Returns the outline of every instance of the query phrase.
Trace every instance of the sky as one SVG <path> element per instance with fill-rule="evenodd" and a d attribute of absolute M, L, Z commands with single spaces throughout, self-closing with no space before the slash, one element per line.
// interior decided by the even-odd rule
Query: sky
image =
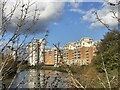
<path fill-rule="evenodd" d="M 97 12 L 102 21 L 109 25 L 110 28 L 116 28 L 118 24 L 117 19 L 112 17 L 113 15 L 114 14 L 109 11 L 113 10 L 116 12 L 116 16 L 119 14 L 117 6 L 111 6 L 105 2 L 85 2 L 82 0 L 84 2 L 41 2 L 41 0 L 33 0 L 30 2 L 34 1 L 37 2 L 37 5 L 36 5 L 40 12 L 40 18 L 37 25 L 29 32 L 28 32 L 32 38 L 33 35 L 33 31 L 35 33 L 34 35 L 36 39 L 39 39 L 44 37 L 46 31 L 48 30 L 49 32 L 47 39 L 47 45 L 52 47 L 53 42 L 54 44 L 60 42 L 62 47 L 66 43 L 79 40 L 84 37 L 88 37 L 93 38 L 93 39 L 98 41 L 98 40 L 102 39 L 106 32 L 108 32 L 104 25 L 103 25 L 98 21 L 96 20 L 96 16 L 94 13 L 94 11 L 98 11 Z M 21 16 L 19 14 L 20 11 L 19 7 L 16 11 L 14 16 L 12 20 L 12 23 L 8 31 L 10 33 L 14 32 L 14 30 L 18 21 L 17 17 Z M 8 3 L 6 11 L 8 14 L 9 12 L 12 7 L 11 8 L 11 4 L 15 3 L 14 0 L 12 0 Z M 31 15 L 32 16 L 35 9 L 35 6 L 34 6 L 30 8 L 31 13 L 28 15 Z M 106 1 L 114 3 L 116 3 L 116 0 L 106 0 Z M 25 28 L 24 26 L 22 31 L 21 29 L 21 33 L 24 33 Z M 27 20 L 29 22 L 31 22 L 32 21 L 32 17 Z M 27 3 L 27 0 L 25 0 L 24 3 Z M 28 22 L 27 27 L 29 26 L 29 23 Z M 9 38 L 9 35 L 8 37 L 5 38 Z M 30 40 L 31 38 L 27 39 Z M 45 0 L 48 1 L 50 0 Z M 7 8 L 8 7 L 10 8 Z"/>
<path fill-rule="evenodd" d="M 89 37 L 95 39 L 93 40 L 98 40 L 104 37 L 102 36 L 108 31 L 104 29 L 106 28 L 103 28 L 99 29 L 101 28 L 95 29 L 90 29 L 90 25 L 91 23 L 87 21 L 83 20 L 83 16 L 86 14 L 82 14 L 85 12 L 89 10 L 92 8 L 99 8 L 101 7 L 101 3 L 91 3 L 86 2 L 84 3 L 80 3 L 80 6 L 75 10 L 80 10 L 78 9 L 85 11 L 82 13 L 80 13 L 76 11 L 75 12 L 73 11 L 69 11 L 73 9 L 72 8 L 73 7 L 70 6 L 68 7 L 67 5 L 69 4 L 66 4 L 65 10 L 61 20 L 55 23 L 50 26 L 50 32 L 48 38 L 48 42 L 55 43 L 59 42 L 57 41 L 61 42 L 62 45 L 66 44 L 66 43 L 79 40 L 84 37 Z M 68 8 L 70 7 L 72 7 L 71 8 Z"/>
<path fill-rule="evenodd" d="M 105 27 L 100 24 L 97 24 L 96 22 L 96 26 L 92 26 L 94 21 L 90 21 L 92 16 L 90 17 L 87 16 L 87 14 L 88 14 L 90 10 L 100 10 L 102 14 L 104 11 L 102 11 L 102 10 L 107 7 L 105 7 L 102 2 L 80 2 L 78 6 L 77 7 L 72 3 L 70 3 L 74 5 L 73 6 L 68 3 L 65 3 L 64 12 L 60 19 L 60 20 L 56 21 L 58 22 L 52 22 L 54 23 L 50 24 L 49 28 L 50 32 L 48 38 L 47 37 L 48 45 L 48 46 L 52 46 L 53 43 L 57 43 L 60 42 L 61 44 L 61 46 L 63 46 L 69 42 L 73 42 L 79 40 L 84 37 L 88 37 L 92 38 L 97 41 L 101 39 L 103 39 L 104 36 L 107 31 L 108 33 L 108 31 Z M 105 15 L 103 14 L 103 16 L 102 17 L 106 20 L 110 18 L 111 17 L 105 18 L 107 17 L 103 17 Z M 111 24 L 112 28 L 116 27 L 117 24 L 113 25 L 112 26 Z M 86 20 L 85 21 L 85 16 L 88 19 Z M 106 12 L 108 12 L 107 9 Z M 108 21 L 109 22 L 111 19 Z M 94 15 L 93 17 L 95 17 Z M 93 20 L 95 20 L 94 18 Z"/>

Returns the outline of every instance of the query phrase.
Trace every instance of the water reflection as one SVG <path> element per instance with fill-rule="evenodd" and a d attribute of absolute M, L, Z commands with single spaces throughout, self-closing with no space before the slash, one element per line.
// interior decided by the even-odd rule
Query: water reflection
<path fill-rule="evenodd" d="M 44 70 L 40 70 L 30 69 L 32 70 L 27 70 L 23 71 L 18 75 L 17 76 L 13 84 L 12 83 L 12 88 L 69 88 L 70 86 L 68 76 L 66 73 L 58 72 L 59 71 Z"/>

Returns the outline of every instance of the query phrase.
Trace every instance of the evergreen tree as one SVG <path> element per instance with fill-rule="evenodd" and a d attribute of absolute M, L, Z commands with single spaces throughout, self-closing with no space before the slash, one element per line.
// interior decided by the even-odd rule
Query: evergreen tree
<path fill-rule="evenodd" d="M 111 32 L 105 33 L 107 34 L 103 37 L 105 38 L 101 40 L 97 46 L 96 56 L 95 56 L 94 60 L 94 64 L 95 64 L 97 69 L 99 72 L 103 72 L 104 71 L 103 68 L 103 61 L 105 64 L 105 66 L 109 73 L 110 72 L 113 70 L 118 69 L 120 60 L 120 31 L 116 30 L 112 30 Z"/>

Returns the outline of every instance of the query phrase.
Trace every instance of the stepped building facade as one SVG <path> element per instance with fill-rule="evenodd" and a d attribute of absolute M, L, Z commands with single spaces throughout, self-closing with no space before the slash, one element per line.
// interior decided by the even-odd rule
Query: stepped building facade
<path fill-rule="evenodd" d="M 46 41 L 44 39 L 36 40 L 35 41 L 35 42 L 29 44 L 28 50 L 30 57 L 28 59 L 30 65 L 35 65 L 40 63 L 44 63 L 46 65 L 53 65 L 55 66 L 62 62 L 63 62 L 69 65 L 73 64 L 86 65 L 87 65 L 92 62 L 93 57 L 95 56 L 96 46 L 97 42 L 90 38 L 84 37 L 86 38 L 82 38 L 82 39 L 75 42 L 71 42 L 65 45 L 61 48 L 60 47 L 60 52 L 55 48 L 50 48 L 45 49 Z M 61 58 L 62 55 L 62 60 Z"/>
<path fill-rule="evenodd" d="M 65 45 L 63 49 L 64 49 L 64 53 L 63 56 L 64 54 L 63 58 L 64 56 L 64 61 L 65 63 L 70 65 L 73 64 L 87 65 L 87 64 L 91 63 L 92 60 L 95 54 L 95 50 L 96 42 L 92 40 L 94 39 L 89 38 L 83 38 L 80 40 L 75 42 L 71 42 Z"/>

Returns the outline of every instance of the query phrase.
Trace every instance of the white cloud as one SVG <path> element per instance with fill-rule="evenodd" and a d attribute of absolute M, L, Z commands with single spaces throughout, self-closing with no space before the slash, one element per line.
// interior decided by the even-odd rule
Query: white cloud
<path fill-rule="evenodd" d="M 74 2 L 70 2 L 70 5 L 74 8 L 78 8 L 80 4 L 80 2 L 78 2 L 72 1 Z"/>
<path fill-rule="evenodd" d="M 120 0 L 104 0 L 107 2 L 114 3 L 115 4 L 119 2 Z"/>
<path fill-rule="evenodd" d="M 55 25 L 58 25 L 58 23 L 56 22 L 52 23 Z"/>
<path fill-rule="evenodd" d="M 85 11 L 82 10 L 77 8 L 72 8 L 74 9 L 69 9 L 69 11 L 78 13 L 83 14 L 85 14 Z"/>
<path fill-rule="evenodd" d="M 102 21 L 103 22 L 108 25 L 109 25 L 110 28 L 114 28 L 118 26 L 118 20 L 115 18 L 112 17 L 114 16 L 113 13 L 111 11 L 117 12 L 116 13 L 117 18 L 119 13 L 120 15 L 120 12 L 118 12 L 118 6 L 112 6 L 105 3 L 104 3 L 102 8 L 98 10 L 94 9 L 92 9 L 86 12 L 87 13 L 83 16 L 83 20 L 85 20 L 91 22 L 90 28 L 94 29 L 92 28 L 104 27 L 104 25 L 99 22 L 96 18 L 96 14 L 95 16 L 94 11 L 97 11 L 99 17 Z"/>
<path fill-rule="evenodd" d="M 91 22 L 95 21 L 95 17 L 94 14 L 93 14 L 96 9 L 92 9 L 88 11 L 87 11 L 85 15 L 83 16 L 83 20 L 90 21 Z"/>
<path fill-rule="evenodd" d="M 80 7 L 83 1 L 84 3 L 84 0 L 79 0 L 81 1 L 75 0 L 73 0 L 73 1 L 69 3 L 70 8 L 69 11 L 74 13 L 85 14 L 85 11 L 81 10 Z"/>
<path fill-rule="evenodd" d="M 40 16 L 39 19 L 40 19 L 38 23 L 35 27 L 36 28 L 33 28 L 31 32 L 28 33 L 34 33 L 32 32 L 39 33 L 44 32 L 48 27 L 50 23 L 54 23 L 58 18 L 59 20 L 59 18 L 62 14 L 63 9 L 64 7 L 64 3 L 62 2 L 50 2 L 50 0 L 46 0 L 46 2 L 42 2 L 42 0 L 24 0 L 23 3 L 25 4 L 29 3 L 27 2 L 30 1 L 30 3 L 36 2 L 35 3 L 34 5 L 30 7 L 29 11 L 31 12 L 29 14 L 30 18 L 26 20 L 29 22 L 31 22 L 33 17 L 31 17 L 35 14 L 34 13 L 37 5 L 37 9 L 38 8 L 40 12 Z M 14 31 L 16 24 L 18 21 L 19 20 L 15 17 L 19 17 L 18 18 L 20 17 L 21 10 L 22 2 L 16 10 L 13 18 L 12 19 L 12 23 L 10 27 L 12 28 L 10 29 L 9 27 L 9 31 Z M 16 0 L 8 0 L 6 7 L 5 14 L 6 12 L 6 15 L 10 12 L 13 7 L 13 4 L 14 6 Z M 39 29 L 37 30 L 35 32 L 35 29 Z M 29 25 L 30 24 L 26 25 L 29 26 Z M 23 29 L 22 33 L 24 31 Z M 21 1 L 23 0 L 19 0 Z M 25 27 L 24 28 L 25 30 Z"/>

